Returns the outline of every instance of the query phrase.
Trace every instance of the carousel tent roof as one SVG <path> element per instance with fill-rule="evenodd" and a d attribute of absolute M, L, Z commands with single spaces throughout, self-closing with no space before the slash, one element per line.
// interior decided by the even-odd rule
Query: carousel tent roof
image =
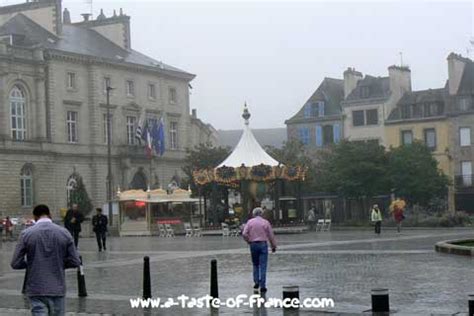
<path fill-rule="evenodd" d="M 233 151 L 217 168 L 225 166 L 235 168 L 239 167 L 243 164 L 247 167 L 251 167 L 263 164 L 271 166 L 278 166 L 279 162 L 270 156 L 261 146 L 255 138 L 249 126 L 250 113 L 248 111 L 247 106 L 245 106 L 243 117 L 245 120 L 245 125 L 244 130 L 239 142 Z"/>

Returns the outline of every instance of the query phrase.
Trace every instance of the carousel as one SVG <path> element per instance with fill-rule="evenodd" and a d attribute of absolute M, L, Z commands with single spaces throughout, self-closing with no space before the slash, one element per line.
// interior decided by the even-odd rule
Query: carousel
<path fill-rule="evenodd" d="M 231 192 L 230 196 L 239 196 L 230 205 L 225 206 L 236 214 L 239 208 L 242 214 L 238 214 L 239 220 L 243 221 L 247 220 L 253 208 L 257 206 L 264 206 L 272 220 L 279 223 L 290 223 L 300 221 L 302 216 L 300 198 L 298 190 L 287 191 L 288 184 L 297 183 L 296 188 L 305 179 L 306 167 L 295 165 L 284 165 L 269 155 L 258 142 L 251 131 L 249 121 L 251 116 L 246 103 L 243 112 L 244 125 L 243 133 L 237 145 L 230 155 L 214 169 L 194 170 L 193 175 L 194 182 L 198 187 L 210 184 L 225 186 Z"/>
<path fill-rule="evenodd" d="M 119 208 L 119 230 L 120 236 L 145 236 L 158 235 L 160 224 L 168 224 L 172 225 L 175 232 L 179 233 L 183 228 L 184 223 L 190 223 L 191 225 L 197 216 L 197 204 L 199 200 L 191 197 L 191 191 L 177 188 L 172 190 L 166 190 L 160 189 L 144 191 L 142 190 L 131 190 L 117 193 Z"/>

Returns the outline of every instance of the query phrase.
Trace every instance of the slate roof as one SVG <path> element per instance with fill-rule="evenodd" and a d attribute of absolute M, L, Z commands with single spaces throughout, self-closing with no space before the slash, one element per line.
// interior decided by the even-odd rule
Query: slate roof
<path fill-rule="evenodd" d="M 377 98 L 388 98 L 390 95 L 390 84 L 389 77 L 377 77 L 366 75 L 364 78 L 358 81 L 356 86 L 351 93 L 347 96 L 346 101 L 352 101 L 368 99 Z M 367 93 L 366 95 L 362 94 L 364 89 L 368 89 Z"/>
<path fill-rule="evenodd" d="M 286 128 L 273 128 L 271 129 L 252 129 L 252 132 L 259 144 L 263 147 L 272 146 L 280 149 L 287 140 L 287 132 Z M 242 130 L 218 130 L 217 133 L 220 146 L 234 148 L 237 144 L 243 132 Z"/>
<path fill-rule="evenodd" d="M 465 66 L 460 83 L 457 93 L 457 94 L 462 95 L 469 95 L 474 94 L 474 63 L 472 60 L 465 58 L 466 62 Z"/>
<path fill-rule="evenodd" d="M 48 49 L 105 59 L 114 62 L 122 62 L 172 71 L 194 76 L 174 67 L 160 62 L 134 50 L 127 50 L 122 48 L 95 31 L 84 26 L 69 24 L 63 24 L 61 37 L 57 37 L 24 15 L 19 13 L 3 24 L 0 28 L 0 36 L 13 34 L 20 35 L 25 39 L 15 43 L 17 45 L 27 47 L 38 45 Z"/>
<path fill-rule="evenodd" d="M 304 115 L 305 105 L 318 101 L 325 101 L 325 116 L 341 115 L 342 112 L 341 107 L 341 102 L 344 98 L 344 80 L 325 77 L 316 90 L 300 109 L 295 115 L 286 121 L 287 124 L 297 122 L 306 119 Z M 316 119 L 316 117 L 312 117 L 311 119 Z"/>
<path fill-rule="evenodd" d="M 387 121 L 394 121 L 402 119 L 401 113 L 403 106 L 417 105 L 421 106 L 426 103 L 430 103 L 437 102 L 444 105 L 443 108 L 443 112 L 446 113 L 447 93 L 447 87 L 442 88 L 422 90 L 418 91 L 406 92 L 398 102 L 396 107 L 393 109 L 388 118 Z M 418 118 L 423 118 L 423 117 L 420 111 L 420 117 L 412 117 L 409 119 Z"/>

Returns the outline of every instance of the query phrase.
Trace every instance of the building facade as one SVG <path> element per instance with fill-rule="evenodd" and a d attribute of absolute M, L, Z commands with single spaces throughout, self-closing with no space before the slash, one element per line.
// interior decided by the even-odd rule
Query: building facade
<path fill-rule="evenodd" d="M 474 212 L 474 174 L 473 170 L 474 160 L 474 61 L 456 54 L 452 53 L 447 57 L 448 65 L 448 81 L 447 86 L 449 97 L 449 102 L 448 113 L 450 124 L 450 139 L 449 154 L 452 159 L 454 179 L 456 210 L 460 210 Z"/>
<path fill-rule="evenodd" d="M 27 215 L 36 203 L 47 203 L 57 215 L 59 209 L 67 207 L 69 194 L 80 176 L 94 205 L 100 207 L 106 200 L 107 146 L 107 129 L 111 130 L 112 156 L 112 190 L 165 186 L 180 175 L 186 148 L 192 147 L 204 138 L 190 136 L 197 134 L 212 134 L 208 125 L 199 123 L 190 113 L 189 84 L 194 75 L 150 58 L 131 49 L 130 18 L 120 11 L 107 18 L 102 11 L 95 21 L 85 14 L 82 22 L 72 23 L 67 8 L 63 13 L 61 0 L 45 0 L 0 7 L 0 116 L 0 211 L 7 214 Z M 135 137 L 138 124 L 146 119 L 150 123 L 161 118 L 165 121 L 167 150 L 163 156 L 153 158 L 151 164 L 144 154 L 144 148 Z M 113 87 L 108 107 L 106 86 Z M 107 116 L 107 107 L 110 111 L 110 127 Z"/>
<path fill-rule="evenodd" d="M 451 142 L 451 134 L 450 121 L 448 118 L 448 89 L 446 88 L 408 92 L 400 99 L 395 109 L 393 109 L 385 123 L 385 137 L 387 147 L 396 147 L 409 145 L 416 141 L 423 142 L 431 151 L 433 156 L 438 162 L 438 167 L 450 180 L 452 184 L 454 180 L 454 172 L 452 158 L 450 154 Z M 451 184 L 448 189 L 448 207 L 450 211 L 454 211 L 455 207 L 454 198 L 454 189 Z"/>
<path fill-rule="evenodd" d="M 344 136 L 341 103 L 344 97 L 344 84 L 343 80 L 330 78 L 325 78 L 308 100 L 298 112 L 291 118 L 286 121 L 288 137 L 289 140 L 299 140 L 310 150 L 321 150 L 339 142 Z"/>
<path fill-rule="evenodd" d="M 385 121 L 404 93 L 411 91 L 411 73 L 408 67 L 390 66 L 388 69 L 389 77 L 374 77 L 367 74 L 364 78 L 361 73 L 352 68 L 347 69 L 344 73 L 344 94 L 345 98 L 342 104 L 344 120 L 344 124 L 345 138 L 352 141 L 376 141 L 380 144 L 386 146 L 387 142 L 385 138 Z"/>

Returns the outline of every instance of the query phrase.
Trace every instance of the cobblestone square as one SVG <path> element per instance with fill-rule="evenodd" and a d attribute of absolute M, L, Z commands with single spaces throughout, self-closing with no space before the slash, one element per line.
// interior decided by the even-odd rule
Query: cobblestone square
<path fill-rule="evenodd" d="M 391 230 L 385 230 L 379 238 L 370 231 L 340 231 L 283 235 L 278 235 L 279 248 L 276 254 L 270 255 L 269 261 L 267 297 L 281 298 L 284 285 L 299 285 L 301 298 L 314 297 L 332 297 L 335 302 L 335 308 L 325 311 L 344 314 L 360 314 L 370 309 L 370 290 L 381 286 L 389 289 L 391 306 L 400 315 L 418 315 L 467 313 L 467 295 L 474 292 L 473 258 L 441 254 L 434 252 L 435 241 L 473 236 L 471 230 L 461 229 L 421 230 L 406 230 L 400 235 Z M 178 308 L 143 311 L 130 309 L 129 298 L 142 297 L 143 257 L 150 256 L 153 297 L 176 297 L 182 294 L 192 297 L 200 297 L 209 293 L 210 259 L 218 259 L 219 296 L 224 299 L 242 294 L 252 295 L 251 265 L 247 245 L 238 237 L 207 236 L 200 238 L 185 238 L 179 236 L 174 238 L 140 237 L 110 238 L 107 252 L 97 253 L 95 239 L 85 238 L 80 240 L 79 248 L 84 260 L 88 297 L 82 300 L 77 297 L 76 270 L 67 271 L 68 292 L 67 311 L 72 313 L 134 315 L 150 314 L 167 315 L 239 315 L 243 314 L 264 315 L 287 315 L 279 308 L 265 310 L 242 308 L 238 310 L 222 308 L 218 311 L 203 309 L 182 310 Z M 2 242 L 0 250 L 0 315 L 28 314 L 27 305 L 21 293 L 23 271 L 12 271 L 9 265 L 15 242 Z M 301 310 L 299 314 L 314 314 L 317 312 Z"/>

